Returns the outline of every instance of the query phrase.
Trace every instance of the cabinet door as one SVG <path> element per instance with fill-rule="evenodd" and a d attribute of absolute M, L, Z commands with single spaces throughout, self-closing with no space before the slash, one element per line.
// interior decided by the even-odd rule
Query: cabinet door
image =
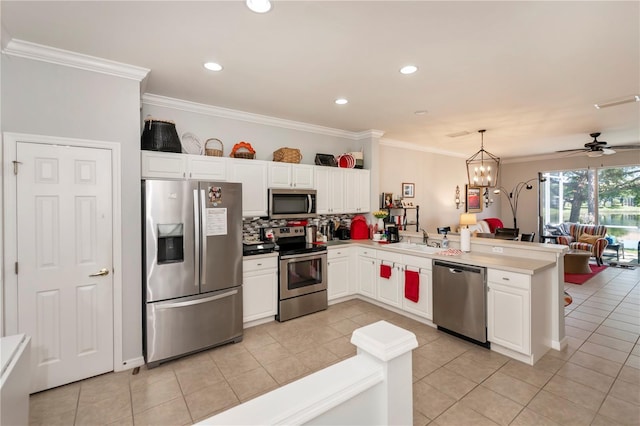
<path fill-rule="evenodd" d="M 277 292 L 278 280 L 277 269 L 266 269 L 257 271 L 245 272 L 243 278 L 243 322 L 248 322 L 277 315 Z"/>
<path fill-rule="evenodd" d="M 329 259 L 327 263 L 328 265 L 328 281 L 327 285 L 328 289 L 328 300 L 331 300 L 349 295 L 348 287 L 349 279 L 349 256 L 340 256 Z"/>
<path fill-rule="evenodd" d="M 357 261 L 358 269 L 358 275 L 359 293 L 374 299 L 376 298 L 376 260 L 368 257 L 359 256 Z"/>
<path fill-rule="evenodd" d="M 359 204 L 357 207 L 357 213 L 371 212 L 370 203 L 370 174 L 369 170 L 357 170 L 358 179 L 359 183 Z"/>
<path fill-rule="evenodd" d="M 239 182 L 243 184 L 242 190 L 243 216 L 266 216 L 268 208 L 267 201 L 267 163 L 259 160 L 231 159 L 229 163 L 230 169 L 230 180 L 234 182 Z"/>
<path fill-rule="evenodd" d="M 187 177 L 187 161 L 185 155 L 176 153 L 169 153 L 141 150 L 141 178 L 148 178 L 183 179 Z"/>
<path fill-rule="evenodd" d="M 187 171 L 189 179 L 199 180 L 222 181 L 227 180 L 227 159 L 220 157 L 189 155 L 187 155 Z"/>
<path fill-rule="evenodd" d="M 378 272 L 377 275 L 377 282 L 378 300 L 389 305 L 397 307 L 401 307 L 400 292 L 400 283 L 403 282 L 403 269 L 402 265 L 393 265 L 391 268 L 391 277 L 387 278 L 382 278 Z M 383 262 L 382 261 L 377 264 L 376 272 L 380 270 L 380 266 Z M 390 266 L 388 262 L 384 262 L 386 264 Z"/>
<path fill-rule="evenodd" d="M 419 316 L 432 320 L 432 307 L 433 303 L 432 298 L 432 273 L 431 269 L 427 269 L 410 266 L 404 267 L 409 270 L 419 272 L 419 293 L 418 302 L 414 302 L 404 297 L 404 292 L 405 278 L 403 272 L 401 290 L 400 288 L 403 309 Z"/>
<path fill-rule="evenodd" d="M 344 200 L 345 198 L 344 211 L 347 213 L 357 213 L 360 202 L 359 185 L 359 176 L 356 170 L 344 170 L 344 183 L 345 193 Z"/>
<path fill-rule="evenodd" d="M 329 214 L 330 194 L 330 179 L 328 167 L 315 167 L 315 182 L 317 194 L 316 195 L 316 209 L 318 214 Z"/>
<path fill-rule="evenodd" d="M 513 350 L 529 355 L 530 351 L 530 294 L 529 290 L 504 285 L 492 282 L 488 282 L 489 289 L 487 298 L 488 336 L 489 341 Z"/>
<path fill-rule="evenodd" d="M 291 165 L 288 163 L 274 162 L 269 163 L 268 177 L 269 181 L 268 186 L 270 188 L 290 188 L 294 185 L 292 184 Z"/>
<path fill-rule="evenodd" d="M 315 166 L 309 165 L 291 164 L 291 171 L 293 186 L 294 188 L 303 189 L 314 189 L 315 187 L 314 181 L 315 171 Z"/>
<path fill-rule="evenodd" d="M 344 205 L 345 201 L 345 195 L 344 188 L 345 184 L 343 171 L 336 168 L 334 168 L 329 171 L 330 186 L 329 184 L 329 205 L 329 212 L 334 214 L 337 213 L 344 213 L 345 209 Z"/>

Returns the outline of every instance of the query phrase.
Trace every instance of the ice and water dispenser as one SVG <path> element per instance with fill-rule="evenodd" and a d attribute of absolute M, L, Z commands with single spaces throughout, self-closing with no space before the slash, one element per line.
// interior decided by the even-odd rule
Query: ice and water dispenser
<path fill-rule="evenodd" d="M 184 262 L 184 244 L 183 240 L 184 226 L 181 222 L 180 224 L 158 224 L 158 246 L 157 264 L 163 264 L 180 262 Z"/>

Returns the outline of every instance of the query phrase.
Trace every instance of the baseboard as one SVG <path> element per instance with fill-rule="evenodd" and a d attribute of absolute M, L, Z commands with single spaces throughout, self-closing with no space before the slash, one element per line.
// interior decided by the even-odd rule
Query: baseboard
<path fill-rule="evenodd" d="M 117 372 L 124 371 L 138 367 L 140 367 L 144 365 L 145 364 L 144 357 L 140 356 L 135 358 L 123 361 L 122 365 L 120 366 L 115 366 L 114 371 Z"/>
<path fill-rule="evenodd" d="M 565 336 L 560 342 L 552 340 L 551 344 L 551 348 L 555 350 L 560 351 L 564 350 L 567 347 L 568 343 L 568 338 Z"/>

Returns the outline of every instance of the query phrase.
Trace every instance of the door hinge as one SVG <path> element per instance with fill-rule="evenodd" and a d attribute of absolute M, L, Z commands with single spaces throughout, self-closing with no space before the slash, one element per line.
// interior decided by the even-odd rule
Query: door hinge
<path fill-rule="evenodd" d="M 18 262 L 15 262 L 15 273 L 17 276 L 19 269 Z"/>
<path fill-rule="evenodd" d="M 18 165 L 23 163 L 15 160 L 11 162 L 13 163 L 13 169 L 14 175 L 17 175 L 18 173 Z"/>

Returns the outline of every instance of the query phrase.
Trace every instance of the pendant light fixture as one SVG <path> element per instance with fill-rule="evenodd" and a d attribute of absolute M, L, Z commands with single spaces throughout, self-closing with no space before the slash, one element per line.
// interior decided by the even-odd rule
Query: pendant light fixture
<path fill-rule="evenodd" d="M 468 159 L 466 161 L 469 186 L 478 187 L 495 187 L 497 183 L 500 161 L 500 159 L 484 149 L 483 140 L 483 135 L 486 130 L 477 130 L 481 135 L 481 149 Z"/>

